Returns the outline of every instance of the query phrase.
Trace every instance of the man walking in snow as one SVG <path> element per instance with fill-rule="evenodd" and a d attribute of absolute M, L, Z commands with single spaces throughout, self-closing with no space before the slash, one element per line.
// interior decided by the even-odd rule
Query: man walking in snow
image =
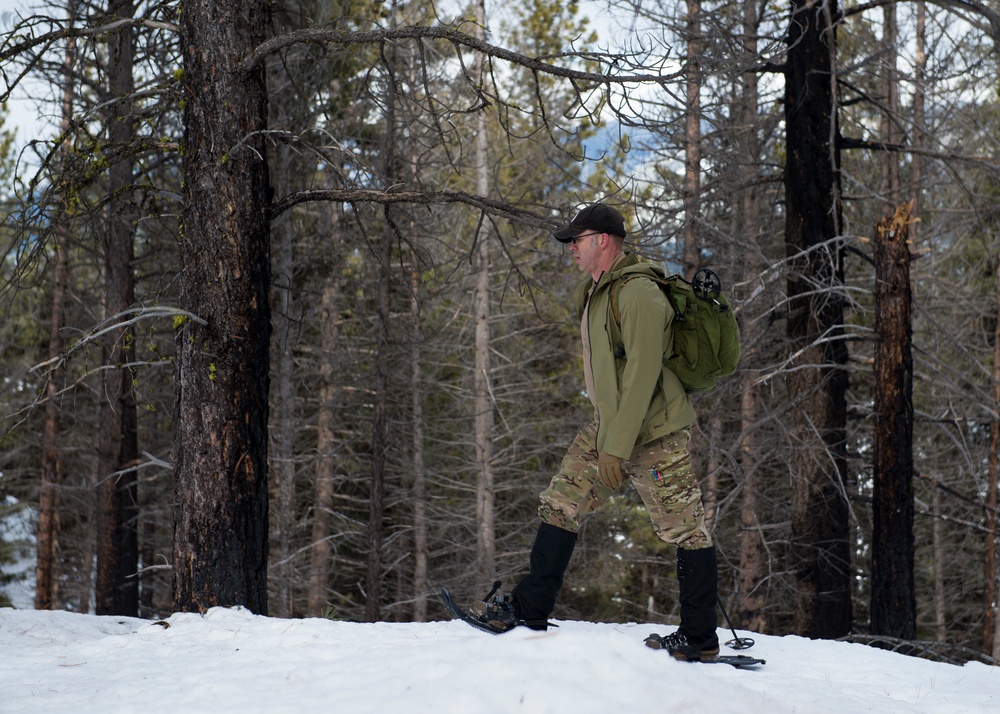
<path fill-rule="evenodd" d="M 494 596 L 495 590 L 469 608 L 471 615 L 498 632 L 520 625 L 545 630 L 575 545 L 581 517 L 600 508 L 627 479 L 643 499 L 658 538 L 677 546 L 677 572 L 680 589 L 680 627 L 663 639 L 663 645 L 678 659 L 709 659 L 719 654 L 716 620 L 717 566 L 715 548 L 705 525 L 701 491 L 692 471 L 687 444 L 696 412 L 677 377 L 663 366 L 662 355 L 672 352 L 674 313 L 663 293 L 653 280 L 633 279 L 616 286 L 616 282 L 633 273 L 652 274 L 649 265 L 623 249 L 626 231 L 622 214 L 608 205 L 597 203 L 582 209 L 571 223 L 553 234 L 569 247 L 580 270 L 589 275 L 575 290 L 574 301 L 580 319 L 586 389 L 596 411 L 593 423 L 581 430 L 567 451 L 559 470 L 540 497 L 540 525 L 529 558 L 530 573 L 506 596 Z M 611 299 L 617 308 L 620 325 L 612 315 Z"/>

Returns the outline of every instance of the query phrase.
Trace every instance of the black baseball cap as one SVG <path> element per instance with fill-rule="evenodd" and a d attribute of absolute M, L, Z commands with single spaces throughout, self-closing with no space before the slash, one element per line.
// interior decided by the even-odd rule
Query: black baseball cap
<path fill-rule="evenodd" d="M 623 217 L 615 208 L 601 203 L 596 203 L 583 208 L 576 216 L 570 224 L 554 232 L 554 236 L 560 241 L 565 243 L 570 241 L 584 230 L 592 230 L 624 238 L 627 236 Z"/>

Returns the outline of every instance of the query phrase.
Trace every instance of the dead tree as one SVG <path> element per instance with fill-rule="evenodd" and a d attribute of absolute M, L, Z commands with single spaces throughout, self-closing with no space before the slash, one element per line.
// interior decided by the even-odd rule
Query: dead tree
<path fill-rule="evenodd" d="M 846 482 L 846 431 L 847 347 L 844 337 L 843 257 L 840 242 L 839 156 L 835 141 L 837 130 L 834 87 L 835 23 L 839 15 L 836 0 L 814 3 L 807 0 L 793 0 L 788 39 L 789 49 L 785 71 L 785 111 L 787 154 L 785 169 L 786 209 L 785 243 L 789 265 L 787 330 L 792 357 L 787 377 L 793 433 L 799 441 L 790 457 L 793 477 L 792 531 L 797 603 L 797 632 L 804 636 L 834 638 L 849 633 L 852 624 L 851 573 Z"/>
<path fill-rule="evenodd" d="M 910 283 L 909 206 L 904 205 L 876 224 L 874 244 L 875 274 L 875 386 L 873 450 L 873 520 L 871 586 L 871 634 L 906 639 L 916 638 L 916 605 L 914 572 L 913 419 L 912 291 Z"/>

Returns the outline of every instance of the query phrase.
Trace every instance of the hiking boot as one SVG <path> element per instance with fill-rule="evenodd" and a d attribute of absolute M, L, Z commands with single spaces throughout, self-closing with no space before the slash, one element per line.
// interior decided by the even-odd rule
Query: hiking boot
<path fill-rule="evenodd" d="M 518 615 L 516 602 L 509 593 L 502 597 L 494 595 L 502 584 L 499 580 L 494 583 L 493 588 L 485 598 L 472 604 L 468 609 L 468 614 L 491 629 L 498 633 L 503 633 L 524 622 Z"/>
<path fill-rule="evenodd" d="M 656 649 L 666 649 L 670 655 L 676 659 L 685 661 L 711 660 L 718 656 L 720 650 L 717 636 L 700 644 L 692 644 L 683 632 L 677 631 L 666 636 L 652 635 L 645 640 L 647 646 Z"/>

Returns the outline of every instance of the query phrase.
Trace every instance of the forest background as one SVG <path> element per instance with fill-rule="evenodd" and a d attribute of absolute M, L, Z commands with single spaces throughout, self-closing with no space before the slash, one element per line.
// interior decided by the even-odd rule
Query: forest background
<path fill-rule="evenodd" d="M 992 4 L 946 2 L 792 3 L 614 2 L 587 5 L 551 0 L 446 7 L 427 2 L 66 2 L 5 17 L 0 99 L 26 80 L 47 88 L 38 110 L 58 118 L 58 130 L 17 147 L 7 131 L 0 146 L 3 263 L 0 507 L 37 513 L 35 607 L 148 617 L 236 604 L 274 616 L 419 621 L 444 616 L 433 594 L 443 584 L 467 600 L 522 572 L 536 525 L 536 500 L 590 409 L 582 388 L 578 324 L 568 297 L 579 276 L 549 232 L 590 200 L 617 204 L 627 216 L 634 250 L 688 277 L 704 266 L 719 273 L 741 324 L 744 356 L 738 373 L 695 401 L 700 416 L 692 447 L 720 557 L 722 602 L 740 626 L 768 633 L 859 639 L 940 657 L 996 659 L 997 456 L 1000 451 L 1000 245 L 998 241 L 998 15 Z M 678 610 L 672 550 L 653 536 L 640 501 L 627 489 L 585 524 L 556 617 L 610 620 L 675 620 Z"/>

